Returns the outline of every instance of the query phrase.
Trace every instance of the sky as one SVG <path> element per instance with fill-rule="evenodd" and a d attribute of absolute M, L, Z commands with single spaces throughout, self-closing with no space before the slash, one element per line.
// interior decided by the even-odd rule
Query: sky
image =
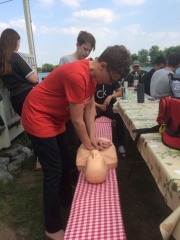
<path fill-rule="evenodd" d="M 112 46 L 116 44 L 125 46 L 130 50 L 131 54 L 136 53 L 142 49 L 149 50 L 154 45 L 158 45 L 161 51 L 168 47 L 180 45 L 180 16 L 179 12 L 180 6 L 180 0 L 29 0 L 34 42 L 37 62 L 37 66 L 40 67 L 46 63 L 58 65 L 60 58 L 64 55 L 68 55 L 74 53 L 76 49 L 76 42 L 78 34 L 81 30 L 87 31 L 93 34 L 96 39 L 96 50 L 91 52 L 90 57 L 94 58 L 99 56 L 105 50 L 107 46 Z M 19 51 L 23 53 L 29 53 L 23 6 L 23 0 L 13 0 L 6 2 L 8 0 L 0 0 L 0 33 L 7 28 L 12 28 L 20 34 L 21 40 L 21 45 Z"/>

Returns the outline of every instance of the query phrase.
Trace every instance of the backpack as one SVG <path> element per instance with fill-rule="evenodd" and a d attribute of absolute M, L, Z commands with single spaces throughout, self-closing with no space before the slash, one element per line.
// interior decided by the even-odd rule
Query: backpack
<path fill-rule="evenodd" d="M 169 80 L 169 84 L 172 92 L 172 96 L 179 98 L 180 98 L 180 74 L 176 74 L 175 72 L 175 74 L 169 73 L 168 76 Z"/>
<path fill-rule="evenodd" d="M 163 144 L 171 148 L 178 150 L 180 150 L 180 98 L 175 98 L 163 97 L 165 98 L 161 98 L 159 104 L 159 112 L 156 120 L 160 126 L 159 131 L 162 135 L 162 140 Z"/>
<path fill-rule="evenodd" d="M 159 110 L 158 115 L 156 121 L 159 124 L 151 128 L 135 129 L 131 131 L 137 133 L 135 140 L 135 145 L 136 147 L 138 141 L 141 134 L 151 133 L 155 133 L 159 132 L 162 136 L 162 140 L 163 144 L 170 148 L 178 150 L 180 150 L 180 98 L 176 98 L 164 97 L 160 99 L 159 104 Z"/>

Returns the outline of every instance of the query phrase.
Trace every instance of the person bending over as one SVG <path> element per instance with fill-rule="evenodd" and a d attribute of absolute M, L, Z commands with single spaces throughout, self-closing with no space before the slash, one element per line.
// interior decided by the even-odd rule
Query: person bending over
<path fill-rule="evenodd" d="M 111 84 L 112 82 L 124 77 L 128 74 L 130 63 L 130 52 L 123 46 L 116 45 L 106 48 L 97 60 L 93 60 L 87 59 L 66 64 L 60 66 L 54 70 L 45 78 L 43 82 L 34 88 L 28 95 L 23 106 L 22 117 L 22 123 L 30 139 L 42 165 L 44 177 L 43 190 L 45 225 L 46 230 L 45 234 L 50 238 L 54 240 L 63 240 L 64 234 L 60 212 L 60 205 L 69 206 L 72 201 L 72 191 L 70 177 L 70 154 L 66 132 L 65 123 L 71 119 L 80 140 L 87 150 L 91 150 L 95 149 L 100 150 L 109 146 L 113 143 L 96 139 L 94 132 L 94 124 L 95 108 L 94 95 L 97 83 L 102 84 Z"/>

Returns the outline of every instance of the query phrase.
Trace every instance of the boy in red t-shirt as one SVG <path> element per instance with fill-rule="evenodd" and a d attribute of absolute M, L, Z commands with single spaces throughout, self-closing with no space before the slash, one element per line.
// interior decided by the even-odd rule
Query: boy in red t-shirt
<path fill-rule="evenodd" d="M 29 94 L 23 106 L 22 123 L 31 140 L 43 169 L 44 175 L 43 193 L 44 195 L 44 208 L 46 235 L 54 240 L 62 240 L 64 235 L 59 209 L 59 204 L 66 206 L 70 205 L 72 200 L 72 192 L 70 178 L 70 158 L 65 126 L 65 122 L 71 119 L 80 140 L 88 150 L 96 149 L 101 150 L 111 145 L 110 141 L 109 143 L 95 139 L 94 132 L 95 104 L 94 99 L 94 93 L 96 89 L 96 83 L 103 84 L 111 84 L 121 78 L 123 78 L 129 73 L 130 61 L 130 52 L 123 46 L 115 45 L 106 49 L 97 60 L 82 60 L 63 65 L 58 67 L 45 78 L 43 82 L 34 88 Z"/>

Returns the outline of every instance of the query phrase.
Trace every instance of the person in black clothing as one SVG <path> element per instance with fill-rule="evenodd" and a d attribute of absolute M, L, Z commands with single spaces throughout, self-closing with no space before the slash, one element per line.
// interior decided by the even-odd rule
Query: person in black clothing
<path fill-rule="evenodd" d="M 122 157 L 125 157 L 124 141 L 125 133 L 124 124 L 122 119 L 119 113 L 114 113 L 112 109 L 115 102 L 115 98 L 121 96 L 121 88 L 118 81 L 114 82 L 111 85 L 107 84 L 97 84 L 96 89 L 95 95 L 95 99 L 96 113 L 97 113 L 96 118 L 98 118 L 102 116 L 104 116 L 116 121 L 116 125 L 117 141 L 119 146 L 118 149 Z"/>
<path fill-rule="evenodd" d="M 11 29 L 5 29 L 2 33 L 0 39 L 0 78 L 2 79 L 3 85 L 7 88 L 10 93 L 10 99 L 12 107 L 17 114 L 21 117 L 23 104 L 27 96 L 31 90 L 35 87 L 38 82 L 38 76 L 33 66 L 30 65 L 22 54 L 18 52 L 20 45 L 20 36 L 15 30 Z M 40 170 L 41 168 L 39 161 L 36 161 L 36 165 L 35 170 Z"/>
<path fill-rule="evenodd" d="M 22 107 L 26 97 L 31 90 L 35 87 L 38 81 L 38 77 L 36 71 L 29 64 L 21 53 L 17 52 L 20 46 L 20 36 L 15 30 L 11 29 L 5 29 L 2 33 L 0 39 L 0 76 L 2 80 L 3 84 L 8 90 L 10 93 L 10 100 L 13 108 L 16 113 L 21 117 Z"/>
<path fill-rule="evenodd" d="M 153 69 L 150 70 L 146 75 L 144 81 L 144 92 L 148 95 L 150 95 L 150 85 L 152 76 L 156 70 L 158 70 L 166 67 L 166 59 L 164 57 L 160 56 L 156 58 L 154 62 L 154 66 Z"/>
<path fill-rule="evenodd" d="M 125 79 L 124 77 L 124 81 L 127 81 L 128 83 L 128 87 L 132 87 L 134 83 L 134 78 L 135 72 L 137 72 L 139 76 L 139 83 L 143 83 L 144 81 L 145 76 L 147 72 L 143 70 L 141 70 L 140 62 L 138 60 L 134 60 L 136 61 L 133 61 L 132 66 L 132 70 L 128 75 Z"/>

